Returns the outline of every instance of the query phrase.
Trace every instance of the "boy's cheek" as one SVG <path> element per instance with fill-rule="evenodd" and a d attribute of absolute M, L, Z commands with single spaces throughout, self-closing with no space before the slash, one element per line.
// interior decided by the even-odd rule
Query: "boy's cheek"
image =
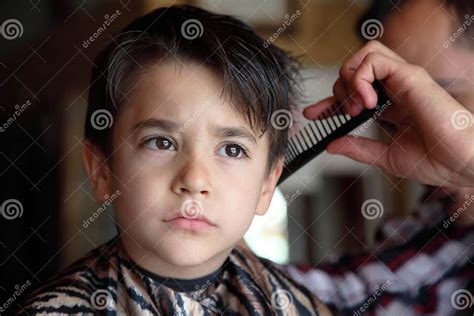
<path fill-rule="evenodd" d="M 171 193 L 169 186 L 163 175 L 156 174 L 156 170 L 146 170 L 136 171 L 133 169 L 127 169 L 123 168 L 116 174 L 114 190 L 118 190 L 122 193 L 114 206 L 118 211 L 122 211 L 128 213 L 139 214 L 145 212 L 152 212 L 157 206 L 165 204 L 166 199 L 166 195 Z"/>
<path fill-rule="evenodd" d="M 164 174 L 168 178 L 173 177 L 180 172 L 179 167 L 182 163 L 175 153 L 162 153 L 143 148 L 135 148 L 130 144 L 117 151 L 116 169 L 119 171 L 117 175 L 124 178 L 139 177 L 150 175 L 157 177 Z M 244 159 L 238 161 L 227 158 L 210 155 L 207 162 L 201 166 L 211 178 L 224 181 L 234 181 L 238 185 L 248 185 L 250 181 L 256 182 L 260 181 L 264 174 L 267 154 L 261 150 L 254 150 L 252 160 Z"/>
<path fill-rule="evenodd" d="M 114 171 L 113 180 L 118 188 L 133 195 L 134 199 L 145 202 L 155 199 L 163 192 L 167 192 L 171 195 L 171 186 L 176 177 L 180 172 L 179 168 L 173 163 L 177 159 L 169 159 L 170 157 L 163 156 L 159 157 L 151 155 L 143 155 L 136 152 L 119 153 L 118 158 L 114 164 Z M 207 164 L 205 175 L 208 179 L 211 188 L 213 188 L 214 194 L 221 195 L 223 202 L 229 202 L 234 199 L 237 203 L 243 199 L 248 199 L 253 200 L 257 198 L 263 181 L 265 163 L 260 164 L 256 161 L 251 162 L 245 161 L 241 163 L 228 161 L 222 161 L 222 159 Z M 228 187 L 232 184 L 232 188 Z"/>
<path fill-rule="evenodd" d="M 156 159 L 143 159 L 143 157 L 131 156 L 125 156 L 118 159 L 114 165 L 114 174 L 118 181 L 130 187 L 133 185 L 149 185 L 155 182 L 161 182 L 165 175 L 165 171 L 169 169 L 165 167 L 165 163 Z"/>

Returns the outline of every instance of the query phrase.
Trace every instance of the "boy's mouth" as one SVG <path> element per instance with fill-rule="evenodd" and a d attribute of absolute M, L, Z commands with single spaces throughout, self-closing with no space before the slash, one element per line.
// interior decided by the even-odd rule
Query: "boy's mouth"
<path fill-rule="evenodd" d="M 175 217 L 168 220 L 164 220 L 164 222 L 171 226 L 175 228 L 178 228 L 186 230 L 199 231 L 210 229 L 216 226 L 212 223 L 206 218 L 205 217 L 193 218 L 187 218 L 180 215 L 180 216 Z"/>

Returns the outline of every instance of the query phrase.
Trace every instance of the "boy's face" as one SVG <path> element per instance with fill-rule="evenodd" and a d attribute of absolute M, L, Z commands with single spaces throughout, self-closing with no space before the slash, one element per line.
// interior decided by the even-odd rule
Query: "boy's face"
<path fill-rule="evenodd" d="M 121 114 L 114 120 L 113 143 L 113 158 L 109 169 L 101 167 L 97 181 L 93 186 L 97 200 L 120 189 L 121 195 L 114 203 L 116 219 L 122 231 L 121 240 L 127 251 L 138 264 L 160 275 L 190 278 L 201 276 L 217 269 L 246 232 L 255 214 L 262 215 L 266 212 L 282 167 L 282 161 L 266 176 L 266 168 L 269 146 L 268 132 L 259 139 L 244 120 L 221 95 L 223 84 L 218 76 L 203 66 L 191 63 L 184 64 L 169 62 L 148 70 L 127 94 L 127 101 L 123 104 Z M 205 216 L 213 225 L 205 225 L 202 221 L 194 221 L 200 216 Z M 166 221 L 178 215 L 193 220 Z M 241 130 L 235 136 L 222 128 Z M 244 152 L 239 146 L 246 149 L 249 159 Z"/>

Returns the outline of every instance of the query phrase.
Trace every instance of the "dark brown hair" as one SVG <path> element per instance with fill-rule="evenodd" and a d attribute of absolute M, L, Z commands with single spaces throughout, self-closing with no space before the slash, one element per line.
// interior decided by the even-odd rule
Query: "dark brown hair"
<path fill-rule="evenodd" d="M 296 58 L 257 35 L 247 24 L 231 16 L 213 13 L 193 6 L 181 5 L 159 8 L 135 20 L 113 38 L 97 56 L 92 74 L 85 128 L 85 135 L 109 160 L 111 153 L 111 137 L 113 128 L 98 129 L 93 125 L 94 114 L 106 110 L 113 120 L 118 114 L 128 86 L 133 85 L 135 78 L 132 74 L 143 71 L 149 64 L 175 59 L 194 61 L 203 64 L 219 74 L 224 82 L 224 95 L 229 97 L 236 109 L 246 120 L 254 131 L 269 132 L 270 146 L 267 167 L 267 171 L 271 170 L 277 158 L 284 156 L 288 135 L 288 129 L 275 129 L 272 124 L 272 114 L 279 110 L 286 110 L 291 112 L 300 95 L 300 90 L 298 85 L 301 65 Z"/>

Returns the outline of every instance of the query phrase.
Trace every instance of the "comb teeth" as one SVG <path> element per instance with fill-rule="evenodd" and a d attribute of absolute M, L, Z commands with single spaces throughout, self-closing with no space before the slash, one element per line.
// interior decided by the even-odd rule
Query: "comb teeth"
<path fill-rule="evenodd" d="M 279 179 L 278 184 L 279 184 L 296 171 L 312 159 L 324 151 L 328 144 L 334 140 L 347 134 L 373 116 L 380 107 L 385 104 L 390 105 L 389 100 L 383 91 L 382 84 L 376 80 L 373 84 L 378 96 L 378 105 L 373 109 L 365 109 L 358 115 L 353 117 L 343 112 L 343 106 L 337 104 L 326 109 L 314 120 L 309 122 L 288 140 L 287 148 L 285 154 L 285 158 L 284 169 Z"/>
<path fill-rule="evenodd" d="M 351 120 L 351 116 L 347 114 L 339 114 L 331 108 L 328 108 L 318 116 L 316 120 L 310 122 L 306 125 L 292 137 L 288 141 L 288 145 L 285 156 L 285 166 L 287 166 L 302 153 L 310 149 L 322 141 Z"/>

